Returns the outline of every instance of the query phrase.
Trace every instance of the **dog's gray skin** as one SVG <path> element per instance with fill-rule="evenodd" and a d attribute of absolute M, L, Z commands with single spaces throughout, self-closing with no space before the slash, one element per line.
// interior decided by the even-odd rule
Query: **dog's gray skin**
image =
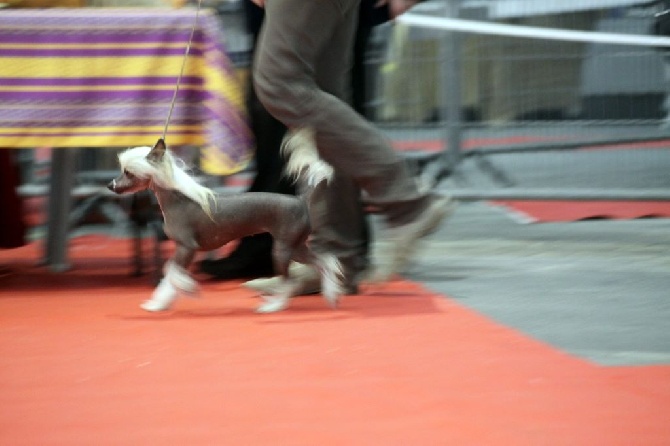
<path fill-rule="evenodd" d="M 288 305 L 288 298 L 292 297 L 288 267 L 291 260 L 313 265 L 325 275 L 328 264 L 309 249 L 307 242 L 311 229 L 307 201 L 300 197 L 269 193 L 215 194 L 211 217 L 195 202 L 177 190 L 164 189 L 149 179 L 141 179 L 126 170 L 121 175 L 109 183 L 108 188 L 118 194 L 134 193 L 149 188 L 155 193 L 164 218 L 164 229 L 167 236 L 177 244 L 172 263 L 185 272 L 192 262 L 197 251 L 212 251 L 231 241 L 253 234 L 268 232 L 273 236 L 274 242 L 272 255 L 276 273 L 284 277 L 288 283 L 285 296 L 279 296 L 280 303 L 268 301 L 268 305 L 259 307 L 258 312 L 270 312 L 282 310 Z M 160 162 L 167 151 L 164 141 L 160 139 L 147 155 L 148 162 Z M 323 295 L 335 307 L 339 295 L 329 295 Z"/>

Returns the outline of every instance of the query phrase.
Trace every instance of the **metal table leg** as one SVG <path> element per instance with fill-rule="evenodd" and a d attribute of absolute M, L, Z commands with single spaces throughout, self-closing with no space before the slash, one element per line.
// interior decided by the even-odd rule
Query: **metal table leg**
<path fill-rule="evenodd" d="M 50 184 L 48 203 L 48 211 L 45 262 L 53 272 L 63 272 L 70 268 L 67 252 L 69 223 L 69 216 L 72 204 L 71 192 L 74 184 L 76 153 L 77 149 L 65 148 L 61 149 L 54 149 L 52 153 Z"/>

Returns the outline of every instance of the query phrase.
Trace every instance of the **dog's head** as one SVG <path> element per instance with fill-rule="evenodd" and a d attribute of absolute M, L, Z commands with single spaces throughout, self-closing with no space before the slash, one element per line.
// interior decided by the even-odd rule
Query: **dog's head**
<path fill-rule="evenodd" d="M 162 163 L 166 152 L 166 146 L 163 139 L 159 139 L 153 148 L 149 147 L 138 147 L 129 149 L 123 152 L 119 156 L 119 162 L 121 167 L 122 173 L 108 184 L 107 188 L 118 194 L 126 194 L 133 193 L 150 188 L 154 173 Z"/>

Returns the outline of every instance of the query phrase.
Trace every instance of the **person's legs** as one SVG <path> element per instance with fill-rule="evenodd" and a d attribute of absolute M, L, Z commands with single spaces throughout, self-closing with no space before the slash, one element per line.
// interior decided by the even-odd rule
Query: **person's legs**
<path fill-rule="evenodd" d="M 340 174 L 331 184 L 324 203 L 314 212 L 316 222 L 313 243 L 316 250 L 335 254 L 341 261 L 345 271 L 355 272 L 365 268 L 368 263 L 369 234 L 366 219 L 360 203 L 360 191 L 346 175 Z M 256 191 L 295 194 L 295 185 L 283 174 L 285 162 L 280 153 L 280 146 L 287 127 L 269 114 L 258 98 L 252 85 L 247 96 L 247 104 L 252 132 L 256 141 L 256 174 L 248 192 Z M 359 56 L 358 62 L 362 63 L 363 47 L 362 43 L 369 34 L 369 26 L 364 34 L 357 32 L 356 43 L 346 43 L 350 38 L 350 28 L 340 26 L 335 31 L 334 41 L 343 43 L 333 46 L 326 57 L 319 58 L 316 69 L 317 83 L 321 89 L 347 102 L 352 93 L 360 99 L 362 92 L 359 75 L 350 77 L 344 75 L 351 64 L 351 53 Z M 242 238 L 239 244 L 229 256 L 218 260 L 206 260 L 201 263 L 201 270 L 219 279 L 225 279 L 264 276 L 271 267 L 271 251 L 273 243 L 269 233 Z M 263 19 L 262 11 L 250 2 L 244 2 L 250 21 L 249 28 L 257 42 L 258 27 Z M 318 221 L 328 222 L 319 225 Z"/>
<path fill-rule="evenodd" d="M 358 0 L 325 0 L 305 2 L 301 0 L 274 0 L 266 3 L 266 17 L 255 58 L 254 80 L 259 98 L 272 114 L 289 127 L 310 127 L 315 129 L 319 154 L 336 169 L 339 174 L 349 178 L 367 193 L 367 200 L 382 210 L 389 226 L 408 230 L 400 237 L 403 248 L 434 229 L 447 212 L 445 200 L 436 200 L 420 188 L 404 162 L 377 128 L 363 118 L 338 96 L 323 90 L 321 85 L 328 84 L 337 90 L 344 91 L 349 80 L 347 76 L 359 4 Z M 397 256 L 403 250 L 398 248 L 393 255 Z M 392 263 L 398 267 L 395 257 Z M 319 67 L 328 67 L 327 72 Z"/>
<path fill-rule="evenodd" d="M 372 31 L 372 27 L 361 22 L 359 18 L 359 24 L 356 30 L 353 53 L 353 62 L 351 72 L 352 98 L 352 108 L 367 119 L 371 119 L 370 113 L 366 110 L 367 92 L 367 83 L 366 56 L 368 44 Z"/>
<path fill-rule="evenodd" d="M 336 175 L 325 190 L 320 191 L 320 199 L 313 202 L 310 210 L 313 232 L 310 244 L 316 252 L 330 253 L 336 256 L 342 265 L 347 292 L 352 293 L 356 291 L 359 273 L 368 268 L 369 258 L 370 234 L 367 219 L 361 201 L 361 192 L 353 179 L 342 172 L 336 171 Z M 359 41 L 357 46 L 352 43 L 347 43 L 350 39 L 350 28 L 341 26 L 336 29 L 332 40 L 343 44 L 330 46 L 327 57 L 319 57 L 314 68 L 316 83 L 320 89 L 349 103 L 353 94 L 354 99 L 363 97 L 361 82 L 355 82 L 361 77 L 348 76 L 348 68 L 352 63 L 352 54 L 362 53 L 363 46 Z M 320 291 L 320 277 L 312 266 L 294 265 L 291 271 L 293 279 L 301 285 L 297 290 L 299 294 L 310 294 Z M 271 294 L 281 285 L 280 281 L 259 279 L 248 283 L 253 288 Z M 359 54 L 359 62 L 362 62 L 362 54 Z M 360 37 L 365 39 L 369 32 Z"/>
<path fill-rule="evenodd" d="M 316 251 L 333 253 L 343 266 L 345 284 L 352 290 L 357 284 L 357 274 L 367 268 L 369 261 L 368 256 L 369 236 L 366 216 L 361 201 L 361 191 L 353 179 L 344 172 L 336 168 L 334 177 L 322 194 L 322 201 L 312 204 L 311 214 L 313 227 L 312 245 Z M 356 28 L 358 23 L 358 7 L 351 10 L 352 18 L 344 25 L 336 28 L 331 39 L 333 43 L 323 55 L 317 58 L 315 69 L 315 77 L 318 88 L 346 103 L 351 103 L 355 86 L 350 75 L 353 64 L 354 44 L 351 27 Z"/>
<path fill-rule="evenodd" d="M 313 229 L 311 244 L 315 252 L 330 253 L 335 255 L 342 265 L 345 284 L 353 289 L 361 277 L 357 276 L 369 266 L 369 247 L 370 243 L 367 219 L 363 207 L 360 202 L 360 190 L 352 179 L 336 172 L 327 189 L 323 191 L 322 200 L 312 204 L 310 211 Z"/>
<path fill-rule="evenodd" d="M 266 3 L 266 19 L 260 38 L 255 63 L 254 80 L 259 98 L 273 115 L 290 127 L 313 127 L 316 132 L 318 150 L 323 159 L 352 178 L 367 194 L 368 201 L 383 210 L 390 226 L 401 225 L 410 221 L 428 205 L 428 199 L 411 176 L 405 163 L 378 129 L 363 118 L 347 104 L 338 98 L 320 89 L 316 82 L 315 70 L 322 57 L 330 58 L 330 66 L 336 69 L 330 75 L 346 83 L 346 61 L 334 59 L 343 55 L 335 48 L 352 48 L 358 0 L 326 0 L 307 2 L 300 0 L 275 0 Z M 347 41 L 339 30 L 348 29 Z M 340 41 L 333 41 L 334 36 L 342 37 Z"/>

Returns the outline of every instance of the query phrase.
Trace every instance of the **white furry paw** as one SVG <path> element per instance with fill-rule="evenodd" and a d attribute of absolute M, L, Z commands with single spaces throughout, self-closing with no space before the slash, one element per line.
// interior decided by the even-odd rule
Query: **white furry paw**
<path fill-rule="evenodd" d="M 174 262 L 170 261 L 166 266 L 166 272 L 165 276 L 176 289 L 189 295 L 195 295 L 198 291 L 198 284 L 185 269 L 175 264 Z"/>
<path fill-rule="evenodd" d="M 152 300 L 148 300 L 144 302 L 139 306 L 144 310 L 151 312 L 156 312 L 165 311 L 169 309 L 172 303 L 159 302 Z"/>
<path fill-rule="evenodd" d="M 343 293 L 343 287 L 339 281 L 335 278 L 329 281 L 327 277 L 326 279 L 322 281 L 322 295 L 324 299 L 331 308 L 336 309 L 338 306 L 341 297 Z"/>
<path fill-rule="evenodd" d="M 289 298 L 281 296 L 261 296 L 266 301 L 256 309 L 256 313 L 272 313 L 284 310 L 289 307 Z"/>
<path fill-rule="evenodd" d="M 179 295 L 178 291 L 167 278 L 164 278 L 154 291 L 151 298 L 140 305 L 140 307 L 146 311 L 155 312 L 168 310 Z"/>
<path fill-rule="evenodd" d="M 339 304 L 341 295 L 336 293 L 337 294 L 328 294 L 324 293 L 323 296 L 324 300 L 326 300 L 327 304 L 333 309 L 337 308 Z"/>

